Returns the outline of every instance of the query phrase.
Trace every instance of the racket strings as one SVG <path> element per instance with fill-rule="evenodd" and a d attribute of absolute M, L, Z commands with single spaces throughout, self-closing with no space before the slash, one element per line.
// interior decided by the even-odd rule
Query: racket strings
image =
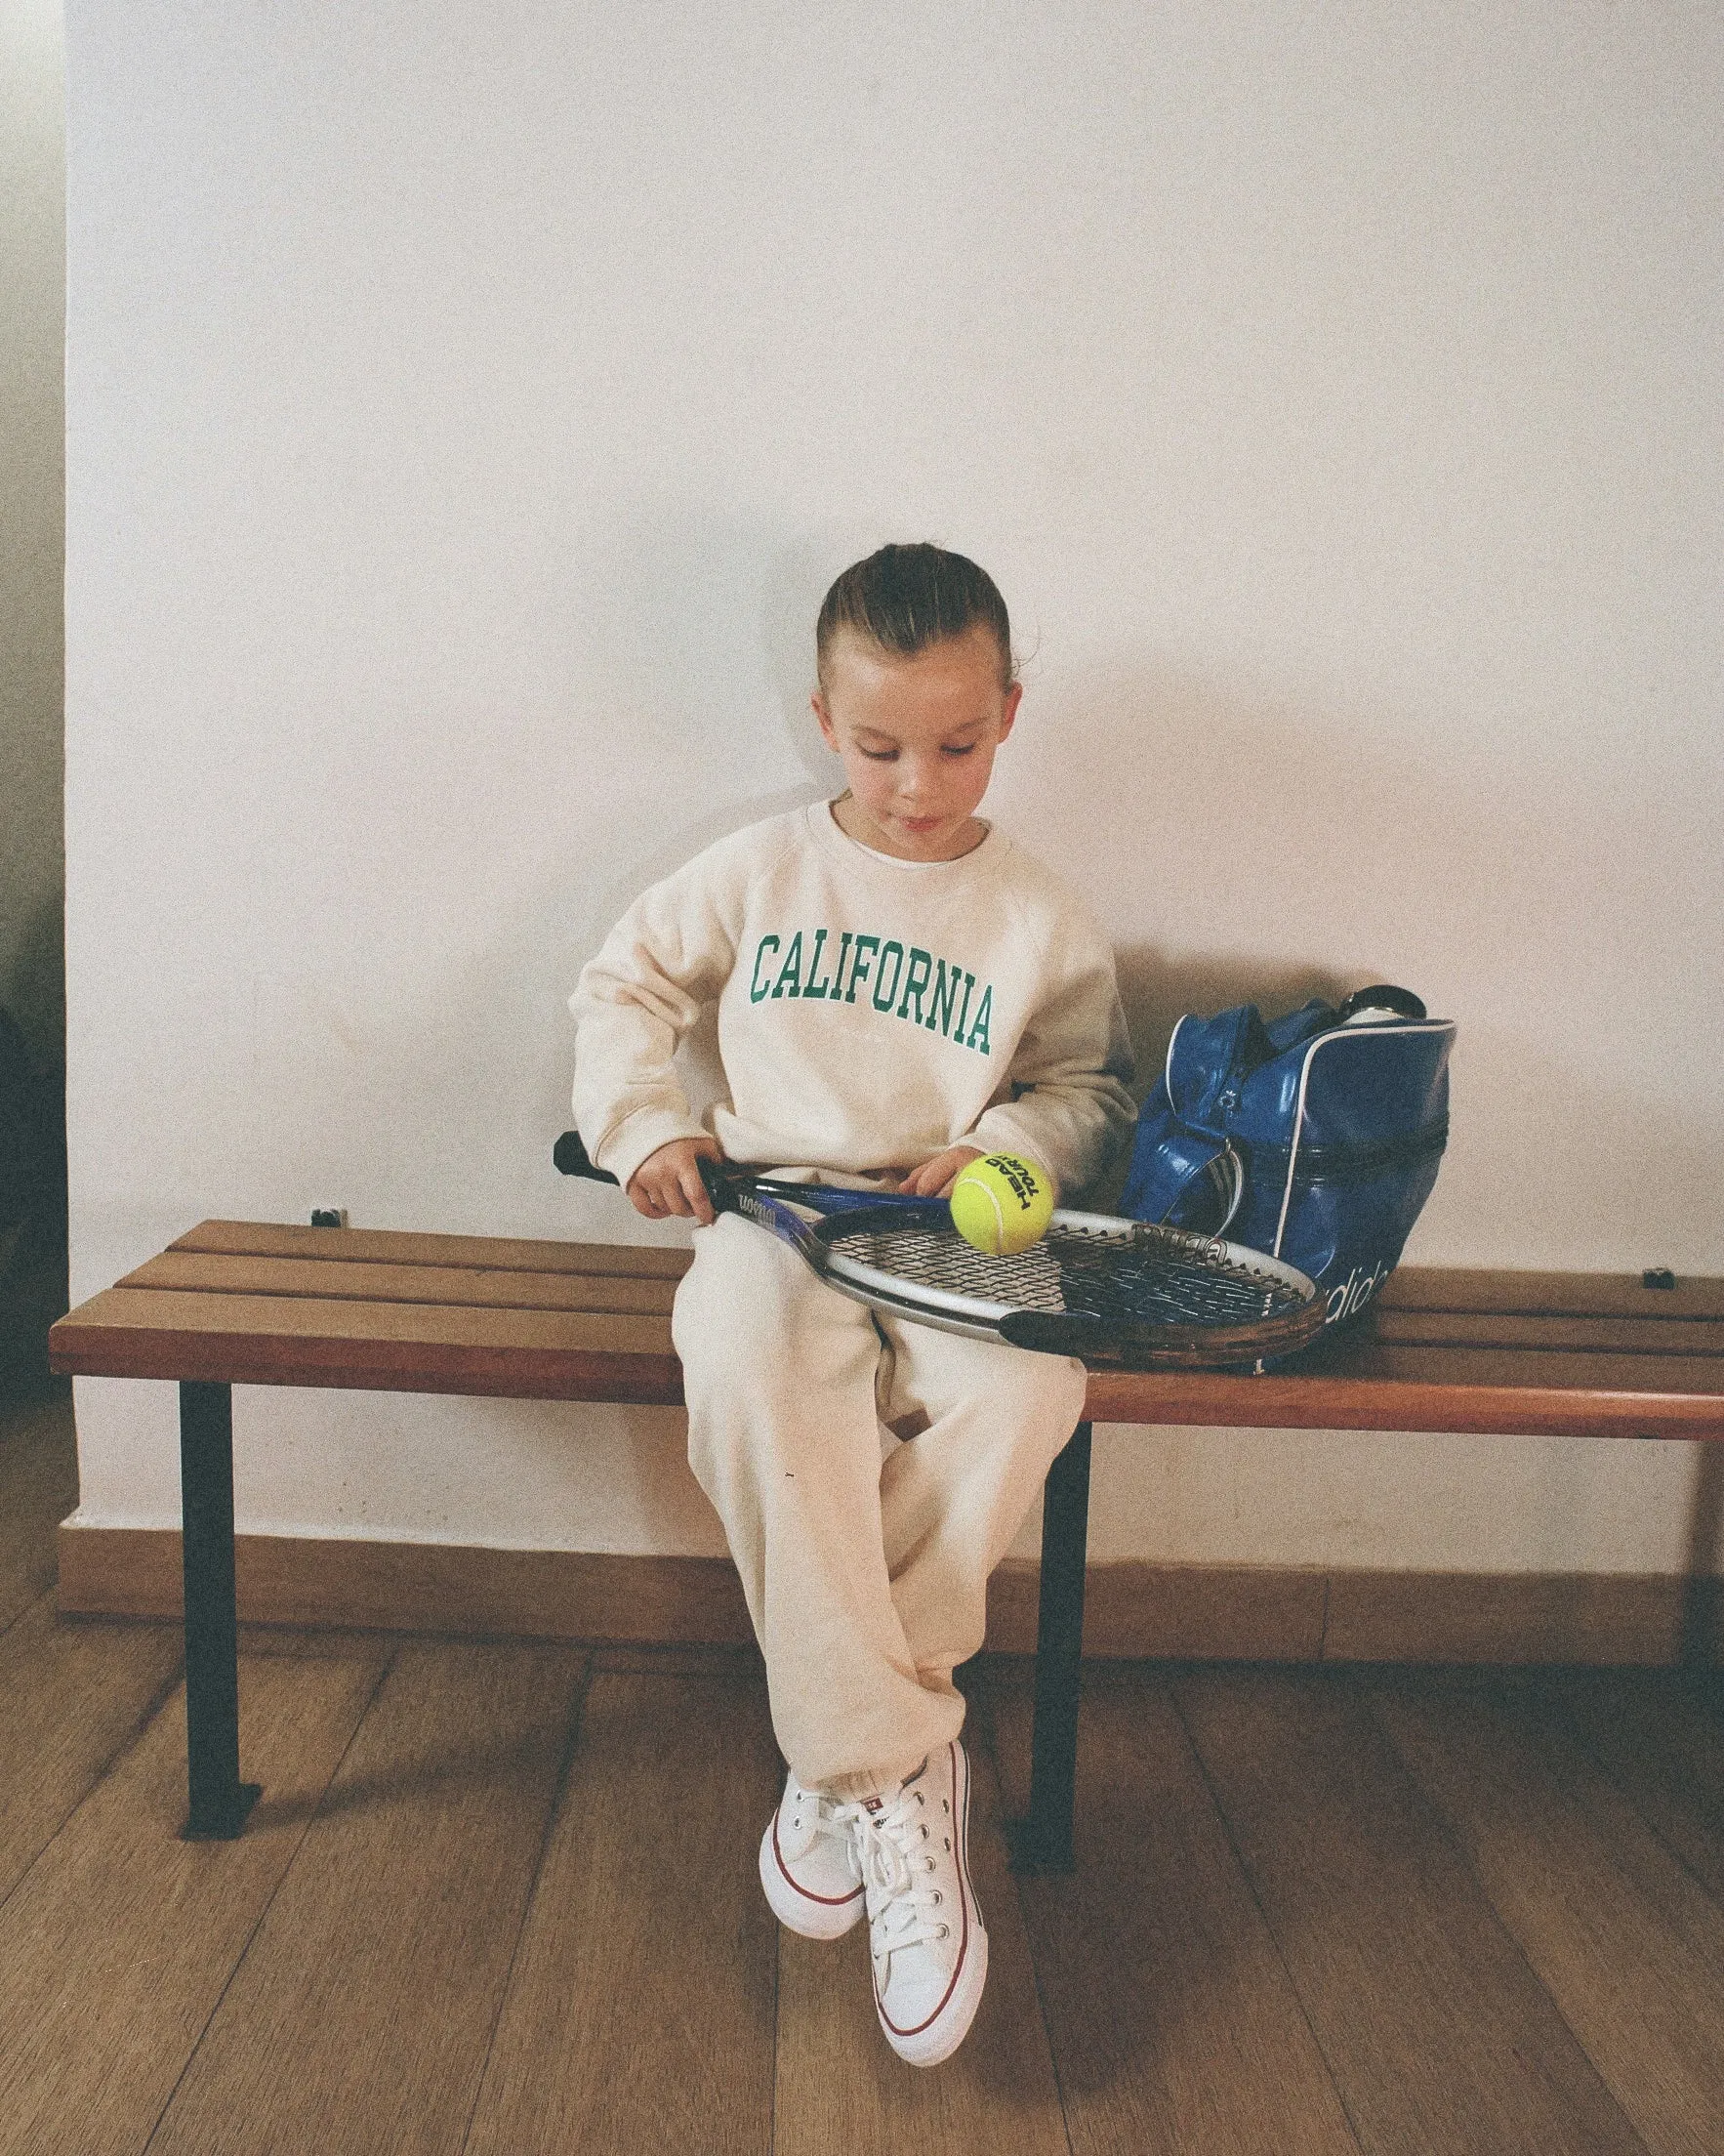
<path fill-rule="evenodd" d="M 1294 1290 L 1234 1262 L 1178 1256 L 1115 1240 L 1055 1231 L 1025 1253 L 997 1259 L 976 1251 L 952 1230 L 907 1227 L 841 1231 L 832 1239 L 845 1257 L 932 1291 L 1052 1313 L 1079 1312 L 1110 1324 L 1247 1325 L 1301 1306 Z"/>
<path fill-rule="evenodd" d="M 1015 1257 L 988 1258 L 951 1230 L 908 1226 L 890 1229 L 846 1231 L 832 1239 L 844 1257 L 936 1292 L 1008 1304 L 1056 1313 L 1069 1307 L 1062 1295 L 1062 1270 L 1043 1243 Z"/>

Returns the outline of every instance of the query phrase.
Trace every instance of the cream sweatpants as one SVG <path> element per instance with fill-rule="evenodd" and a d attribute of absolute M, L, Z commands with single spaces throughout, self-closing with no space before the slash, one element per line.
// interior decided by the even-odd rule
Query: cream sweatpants
<path fill-rule="evenodd" d="M 890 1785 L 960 1731 L 965 1709 L 951 1673 L 983 1642 L 986 1584 L 1083 1412 L 1086 1373 L 1077 1361 L 965 1338 L 873 1311 L 824 1285 L 794 1253 L 754 1223 L 729 1215 L 695 1232 L 695 1259 L 675 1299 L 673 1332 L 684 1370 L 691 1468 L 721 1517 L 766 1665 L 772 1720 L 780 1747 L 800 1781 L 852 1799 Z M 927 1426 L 881 1458 L 887 1429 Z"/>

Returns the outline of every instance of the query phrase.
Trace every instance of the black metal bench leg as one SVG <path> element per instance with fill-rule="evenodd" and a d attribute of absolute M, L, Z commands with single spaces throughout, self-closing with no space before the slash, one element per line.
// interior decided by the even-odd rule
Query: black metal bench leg
<path fill-rule="evenodd" d="M 222 1383 L 185 1382 L 180 1386 L 185 1630 L 189 1809 L 184 1837 L 196 1840 L 236 1838 L 261 1790 L 239 1780 L 236 1611 L 230 1387 Z"/>
<path fill-rule="evenodd" d="M 1046 1482 L 1035 1686 L 1030 1806 L 1027 1817 L 1012 1823 L 1010 1837 L 1014 1869 L 1022 1871 L 1069 1871 L 1073 1865 L 1073 1821 L 1086 1569 L 1091 1425 L 1083 1421 L 1052 1465 Z"/>

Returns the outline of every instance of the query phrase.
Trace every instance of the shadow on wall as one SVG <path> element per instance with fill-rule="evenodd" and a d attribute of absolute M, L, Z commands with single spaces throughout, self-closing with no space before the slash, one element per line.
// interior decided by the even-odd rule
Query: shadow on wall
<path fill-rule="evenodd" d="M 1376 719 L 1249 684 L 1214 683 L 1154 660 L 1079 671 L 1026 700 L 1025 720 L 995 776 L 1001 814 L 1010 828 L 1034 828 L 1042 803 L 1055 831 L 1082 833 L 1060 864 L 1114 925 L 1143 1024 L 1138 1053 L 1157 1060 L 1179 1011 L 1255 1000 L 1270 1014 L 1312 993 L 1386 977 L 1408 963 L 1470 978 L 1501 939 L 1500 904 L 1516 886 L 1539 880 L 1539 861 L 1527 861 L 1528 815 L 1556 852 L 1571 851 L 1572 812 L 1548 835 L 1540 823 L 1557 805 L 1536 785 L 1537 801 L 1516 800 L 1481 753 L 1424 739 L 1403 713 Z M 1440 1006 L 1450 983 L 1431 977 L 1405 983 Z"/>
<path fill-rule="evenodd" d="M 31 1386 L 48 1378 L 46 1337 L 50 1324 L 67 1308 L 66 1156 L 63 1072 L 39 1065 L 11 1013 L 0 1008 L 0 1387 Z"/>
<path fill-rule="evenodd" d="M 1716 1105 L 1698 1090 L 1671 1043 L 1716 1022 L 1696 972 L 1721 928 L 1710 808 L 1716 796 L 1701 747 L 1616 765 L 1584 713 L 1542 715 L 1510 737 L 1488 736 L 1439 713 L 1365 712 L 1333 695 L 1250 682 L 1218 683 L 1150 655 L 1038 682 L 1049 662 L 1032 666 L 1023 721 L 998 767 L 994 799 L 1008 829 L 1055 831 L 1052 858 L 1114 927 L 1141 1094 L 1154 1082 L 1176 1017 L 1252 1000 L 1270 1015 L 1377 979 L 1401 982 L 1457 1024 L 1455 1139 L 1418 1232 L 1435 1262 L 1534 1266 L 1716 1265 L 1716 1227 L 1695 1194 L 1724 1171 Z"/>
<path fill-rule="evenodd" d="M 6 961 L 4 980 L 0 980 L 0 999 L 21 1031 L 36 1068 L 59 1073 L 63 1065 L 65 1033 L 64 923 L 63 892 L 57 887 L 51 899 L 37 905 L 25 920 Z"/>
<path fill-rule="evenodd" d="M 1344 981 L 1338 974 L 1325 968 L 1293 966 L 1250 959 L 1195 956 L 1175 961 L 1154 946 L 1124 946 L 1115 951 L 1120 988 L 1137 1066 L 1137 1096 L 1142 1099 L 1162 1070 L 1175 1024 L 1187 1012 L 1210 1016 L 1244 1002 L 1255 1003 L 1269 1019 L 1319 997 L 1334 1004 L 1359 982 Z"/>

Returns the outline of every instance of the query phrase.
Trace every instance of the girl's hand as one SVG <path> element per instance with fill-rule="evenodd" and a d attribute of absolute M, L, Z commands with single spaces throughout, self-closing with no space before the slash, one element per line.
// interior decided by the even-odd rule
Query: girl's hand
<path fill-rule="evenodd" d="M 949 1148 L 918 1168 L 906 1173 L 899 1186 L 900 1194 L 924 1197 L 949 1197 L 958 1176 L 969 1162 L 984 1157 L 982 1149 L 971 1145 L 961 1144 Z"/>
<path fill-rule="evenodd" d="M 703 1224 L 711 1224 L 716 1216 L 697 1164 L 703 1158 L 722 1160 L 722 1151 L 715 1138 L 675 1140 L 652 1152 L 636 1171 L 627 1187 L 627 1196 L 646 1219 L 691 1217 Z"/>

